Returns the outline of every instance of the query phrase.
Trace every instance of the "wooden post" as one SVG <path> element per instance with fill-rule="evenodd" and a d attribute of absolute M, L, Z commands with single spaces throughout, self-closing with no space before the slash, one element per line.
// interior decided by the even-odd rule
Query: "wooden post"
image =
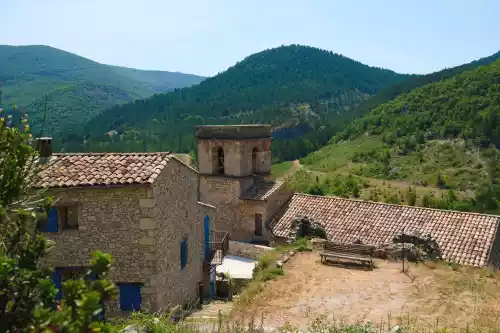
<path fill-rule="evenodd" d="M 402 248 L 402 252 L 401 250 L 402 254 L 401 256 L 402 258 L 402 272 L 405 273 L 404 262 L 405 258 L 404 253 L 405 249 L 404 236 L 404 229 L 403 227 L 402 234 L 403 239 Z"/>

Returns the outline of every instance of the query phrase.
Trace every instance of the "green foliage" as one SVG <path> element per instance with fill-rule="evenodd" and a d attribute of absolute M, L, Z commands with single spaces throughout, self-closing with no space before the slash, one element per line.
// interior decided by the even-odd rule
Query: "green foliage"
<path fill-rule="evenodd" d="M 293 167 L 293 163 L 289 161 L 285 161 L 287 162 L 284 162 L 272 165 L 271 170 L 272 175 L 276 178 L 281 177 L 288 173 L 292 168 Z"/>
<path fill-rule="evenodd" d="M 53 310 L 57 291 L 51 280 L 52 270 L 42 263 L 45 257 L 53 246 L 51 242 L 45 240 L 39 231 L 52 200 L 30 190 L 30 185 L 39 172 L 36 154 L 29 144 L 29 135 L 14 127 L 8 128 L 3 118 L 0 118 L 0 297 L 0 332 L 43 332 L 47 331 L 72 332 L 109 331 L 109 327 L 96 318 L 102 310 L 101 302 L 110 299 L 115 293 L 114 285 L 105 279 L 111 262 L 111 256 L 98 252 L 94 253 L 87 276 L 79 280 L 69 280 L 63 284 L 63 298 L 57 312 Z M 89 276 L 97 276 L 100 278 L 92 281 Z"/>
<path fill-rule="evenodd" d="M 263 270 L 261 273 L 260 277 L 261 281 L 266 281 L 273 280 L 278 276 L 282 276 L 284 275 L 284 271 L 283 268 L 279 267 L 270 267 L 268 268 Z"/>
<path fill-rule="evenodd" d="M 309 246 L 307 238 L 299 238 L 295 240 L 293 244 L 294 248 L 295 251 L 302 252 L 308 252 L 312 251 L 312 248 Z"/>
<path fill-rule="evenodd" d="M 401 95 L 409 93 L 415 89 L 426 85 L 432 83 L 438 82 L 452 77 L 469 70 L 476 68 L 480 66 L 487 65 L 499 59 L 500 59 L 500 51 L 490 56 L 474 61 L 470 63 L 446 69 L 426 75 L 413 75 L 409 78 L 384 89 L 375 95 L 362 102 L 361 104 L 352 111 L 355 117 L 363 116 L 380 105 L 396 98 Z"/>
<path fill-rule="evenodd" d="M 361 188 L 363 187 L 363 182 L 357 177 L 349 175 L 347 176 L 339 174 L 334 174 L 319 178 L 313 182 L 313 177 L 311 173 L 304 170 L 299 170 L 288 180 L 289 186 L 292 189 L 298 192 L 306 193 L 314 195 L 333 195 L 343 197 L 359 197 Z"/>
<path fill-rule="evenodd" d="M 160 71 L 143 71 L 134 69 L 104 65 L 64 51 L 45 46 L 12 46 L 2 45 L 0 49 L 0 80 L 4 85 L 4 100 L 7 104 L 6 110 L 16 103 L 22 108 L 28 109 L 35 126 L 35 134 L 41 129 L 45 103 L 45 96 L 47 96 L 47 132 L 57 137 L 64 131 L 68 133 L 77 130 L 85 123 L 105 109 L 141 98 L 145 98 L 159 92 L 165 92 L 199 83 L 205 78 L 193 75 Z"/>
<path fill-rule="evenodd" d="M 421 205 L 434 208 L 491 213 L 499 213 L 499 203 L 500 197 L 498 187 L 500 171 L 500 152 L 498 148 L 500 137 L 500 60 L 489 65 L 469 71 L 443 81 L 427 85 L 379 106 L 359 120 L 355 121 L 333 139 L 330 145 L 308 156 L 300 161 L 312 172 L 319 171 L 328 173 L 322 176 L 325 180 L 332 174 L 341 175 L 352 174 L 362 177 L 391 180 L 396 179 L 425 188 L 430 184 L 443 191 L 441 196 L 427 193 L 422 197 Z M 306 169 L 290 181 L 296 190 L 308 193 L 308 187 L 317 192 L 352 197 L 357 195 L 356 191 L 333 190 L 326 181 L 318 183 L 308 178 Z M 405 199 L 410 206 L 418 204 L 417 191 L 409 190 L 406 196 L 396 193 L 383 194 L 372 189 L 368 199 L 393 203 L 402 203 Z M 470 195 L 471 191 L 476 194 L 473 199 Z"/>
<path fill-rule="evenodd" d="M 69 139 L 64 145 L 70 150 L 118 151 L 153 150 L 187 152 L 195 148 L 193 132 L 196 125 L 213 124 L 269 123 L 277 129 L 274 134 L 273 155 L 277 160 L 289 160 L 318 148 L 330 139 L 332 132 L 342 128 L 341 117 L 347 117 L 349 107 L 384 88 L 407 77 L 388 70 L 370 67 L 337 54 L 310 47 L 291 45 L 268 50 L 249 56 L 226 71 L 204 81 L 196 86 L 177 90 L 167 94 L 159 94 L 150 98 L 110 109 L 90 121 L 79 138 Z M 111 139 L 103 134 L 112 130 L 125 135 L 120 139 Z M 87 135 L 88 146 L 82 147 L 83 135 Z"/>
<path fill-rule="evenodd" d="M 407 193 L 407 199 L 408 205 L 413 206 L 415 206 L 417 198 L 416 189 L 412 187 L 409 187 Z"/>
<path fill-rule="evenodd" d="M 384 140 L 393 146 L 397 144 L 398 148 L 412 150 L 419 138 L 426 140 L 437 138 L 447 139 L 459 137 L 473 140 L 478 146 L 487 147 L 491 144 L 500 147 L 500 59 L 492 64 L 469 71 L 445 80 L 416 89 L 376 108 L 364 117 L 354 122 L 335 138 L 335 141 L 344 140 L 357 137 L 367 132 L 373 135 L 385 134 Z"/>

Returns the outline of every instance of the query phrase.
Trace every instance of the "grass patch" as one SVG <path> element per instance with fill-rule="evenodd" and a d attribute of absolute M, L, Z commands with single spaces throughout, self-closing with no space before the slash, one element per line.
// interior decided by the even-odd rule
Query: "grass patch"
<path fill-rule="evenodd" d="M 292 170 L 293 164 L 291 161 L 288 161 L 272 165 L 271 168 L 271 173 L 273 178 L 280 178 L 284 176 Z"/>
<path fill-rule="evenodd" d="M 282 276 L 284 275 L 284 271 L 282 267 L 271 267 L 262 271 L 260 275 L 260 280 L 262 281 L 266 281 L 273 280 L 278 276 Z"/>

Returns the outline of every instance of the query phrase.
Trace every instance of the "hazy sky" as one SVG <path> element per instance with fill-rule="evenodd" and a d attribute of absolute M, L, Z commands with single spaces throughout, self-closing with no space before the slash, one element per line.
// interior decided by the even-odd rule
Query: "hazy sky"
<path fill-rule="evenodd" d="M 146 69 L 158 69 L 208 75 L 216 74 L 252 53 L 284 44 L 305 44 L 331 50 L 370 65 L 384 67 L 400 72 L 425 73 L 460 64 L 494 53 L 500 49 L 500 0 L 297 0 L 192 0 L 0 0 L 0 44 L 24 45 L 29 44 L 45 44 L 69 51 L 102 63 Z"/>

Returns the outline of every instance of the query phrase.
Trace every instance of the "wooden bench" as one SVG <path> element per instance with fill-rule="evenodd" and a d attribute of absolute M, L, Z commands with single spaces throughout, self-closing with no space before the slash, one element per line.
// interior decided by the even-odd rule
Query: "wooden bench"
<path fill-rule="evenodd" d="M 326 242 L 323 246 L 323 250 L 320 254 L 322 264 L 327 260 L 337 259 L 342 260 L 364 264 L 368 264 L 370 268 L 373 268 L 373 261 L 372 259 L 375 248 L 374 246 L 357 244 L 341 244 L 330 242 Z"/>

